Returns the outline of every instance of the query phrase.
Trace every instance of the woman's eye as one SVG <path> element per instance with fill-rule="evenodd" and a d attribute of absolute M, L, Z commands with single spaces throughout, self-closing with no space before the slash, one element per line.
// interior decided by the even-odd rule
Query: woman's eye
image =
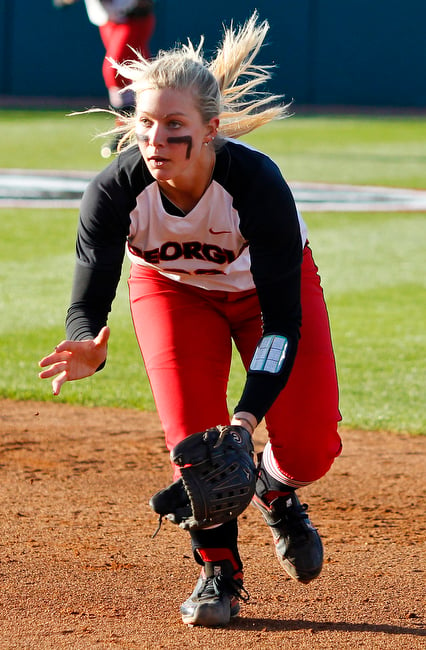
<path fill-rule="evenodd" d="M 141 118 L 140 121 L 140 125 L 146 128 L 147 128 L 151 125 L 151 121 L 147 118 Z"/>
<path fill-rule="evenodd" d="M 169 122 L 169 128 L 176 129 L 182 126 L 180 122 L 175 120 L 173 120 Z"/>

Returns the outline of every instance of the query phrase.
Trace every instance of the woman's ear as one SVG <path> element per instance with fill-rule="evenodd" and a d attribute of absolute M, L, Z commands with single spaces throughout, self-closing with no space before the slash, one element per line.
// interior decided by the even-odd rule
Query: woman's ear
<path fill-rule="evenodd" d="M 207 141 L 212 141 L 216 136 L 218 131 L 219 125 L 220 122 L 218 117 L 215 117 L 210 120 L 208 124 L 207 135 Z"/>

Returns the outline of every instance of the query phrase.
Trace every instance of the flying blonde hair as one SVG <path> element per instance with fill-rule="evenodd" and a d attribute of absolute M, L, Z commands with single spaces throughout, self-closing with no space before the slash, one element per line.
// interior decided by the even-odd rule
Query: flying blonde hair
<path fill-rule="evenodd" d="M 127 148 L 135 142 L 138 100 L 145 88 L 172 88 L 181 90 L 190 89 L 193 93 L 203 120 L 207 123 L 213 117 L 219 117 L 220 124 L 215 143 L 216 147 L 220 146 L 224 138 L 238 138 L 273 120 L 287 118 L 289 104 L 282 103 L 283 96 L 258 91 L 258 87 L 271 79 L 270 70 L 275 66 L 265 65 L 256 65 L 254 61 L 263 43 L 269 28 L 268 21 L 258 22 L 258 14 L 256 10 L 245 24 L 235 30 L 232 23 L 229 28 L 224 28 L 224 35 L 215 57 L 209 62 L 204 59 L 202 48 L 204 41 L 202 36 L 197 48 L 188 38 L 188 44 L 166 51 L 160 50 L 154 59 L 146 59 L 136 51 L 137 59 L 119 63 L 109 59 L 118 74 L 131 82 L 124 90 L 134 90 L 136 101 L 136 116 L 123 116 L 108 110 L 122 121 L 122 125 L 108 132 L 122 134 L 117 151 Z"/>

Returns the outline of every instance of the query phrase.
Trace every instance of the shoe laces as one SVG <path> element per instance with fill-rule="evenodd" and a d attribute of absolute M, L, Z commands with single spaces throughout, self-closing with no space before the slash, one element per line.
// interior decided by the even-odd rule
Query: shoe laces
<path fill-rule="evenodd" d="M 279 519 L 275 525 L 278 526 L 283 523 L 291 525 L 294 533 L 307 534 L 305 526 L 305 523 L 309 518 L 307 513 L 308 507 L 307 503 L 302 504 L 297 502 L 296 503 L 288 496 L 284 496 L 282 497 L 278 497 L 270 506 L 273 512 Z M 287 505 L 289 500 L 292 505 Z"/>
<path fill-rule="evenodd" d="M 243 586 L 241 580 L 236 579 L 219 574 L 219 575 L 204 578 L 203 584 L 198 593 L 198 597 L 207 596 L 220 596 L 225 593 L 233 597 L 236 597 L 244 602 L 248 601 L 250 597 L 248 592 Z"/>

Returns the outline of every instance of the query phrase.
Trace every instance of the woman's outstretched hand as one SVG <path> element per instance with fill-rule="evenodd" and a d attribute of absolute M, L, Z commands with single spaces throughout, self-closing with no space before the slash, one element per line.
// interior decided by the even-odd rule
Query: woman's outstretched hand
<path fill-rule="evenodd" d="M 56 346 L 55 351 L 39 361 L 39 366 L 43 368 L 49 367 L 39 373 L 39 377 L 43 379 L 54 377 L 52 384 L 53 394 L 58 395 L 63 384 L 67 381 L 76 380 L 93 375 L 101 364 L 106 360 L 107 354 L 107 345 L 110 334 L 110 327 L 103 327 L 100 331 L 96 338 L 82 341 L 73 341 L 67 340 L 63 341 Z"/>

